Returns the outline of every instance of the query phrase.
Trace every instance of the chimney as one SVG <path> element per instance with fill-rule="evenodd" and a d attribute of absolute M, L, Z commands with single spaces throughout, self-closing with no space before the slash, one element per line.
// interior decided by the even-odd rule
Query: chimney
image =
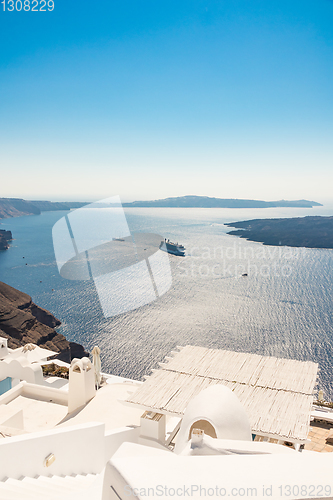
<path fill-rule="evenodd" d="M 95 385 L 95 375 L 93 367 L 90 361 L 86 356 L 80 359 L 74 358 L 71 363 L 69 370 L 69 384 L 68 407 L 68 414 L 87 404 L 96 394 Z"/>

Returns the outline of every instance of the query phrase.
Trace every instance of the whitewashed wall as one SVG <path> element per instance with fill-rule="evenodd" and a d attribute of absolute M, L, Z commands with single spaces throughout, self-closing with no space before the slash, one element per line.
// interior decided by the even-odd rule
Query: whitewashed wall
<path fill-rule="evenodd" d="M 0 481 L 7 477 L 17 479 L 22 476 L 34 477 L 38 475 L 44 476 L 51 475 L 65 475 L 91 473 L 100 473 L 105 465 L 105 439 L 104 435 L 105 427 L 102 423 L 89 423 L 55 430 L 24 435 L 0 440 Z M 55 454 L 56 459 L 50 467 L 44 467 L 44 460 L 51 453 Z"/>

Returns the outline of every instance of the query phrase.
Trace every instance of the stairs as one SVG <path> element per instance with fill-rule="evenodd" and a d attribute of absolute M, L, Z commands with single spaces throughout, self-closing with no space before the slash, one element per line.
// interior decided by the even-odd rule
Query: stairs
<path fill-rule="evenodd" d="M 66 499 L 79 500 L 90 497 L 92 499 L 100 500 L 102 495 L 102 479 L 101 475 L 91 474 L 82 475 L 62 476 L 38 476 L 34 478 L 28 477 L 23 477 L 19 479 L 14 479 L 8 478 L 0 482 L 0 500 L 64 500 Z"/>

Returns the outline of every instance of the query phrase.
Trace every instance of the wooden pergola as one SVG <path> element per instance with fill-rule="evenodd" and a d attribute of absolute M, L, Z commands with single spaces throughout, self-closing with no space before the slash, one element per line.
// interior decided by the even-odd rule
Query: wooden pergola
<path fill-rule="evenodd" d="M 262 436 L 302 444 L 306 442 L 309 430 L 314 388 L 317 377 L 318 364 L 246 353 L 192 346 L 181 347 L 167 359 L 165 363 L 160 363 L 160 369 L 154 371 L 138 389 L 125 402 L 148 411 L 182 417 L 189 401 L 201 391 L 212 384 L 222 384 L 230 388 L 237 396 L 248 414 L 253 433 Z"/>

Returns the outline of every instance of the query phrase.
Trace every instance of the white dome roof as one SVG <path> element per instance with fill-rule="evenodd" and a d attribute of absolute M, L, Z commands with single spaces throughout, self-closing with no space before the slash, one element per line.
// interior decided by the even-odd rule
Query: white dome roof
<path fill-rule="evenodd" d="M 208 387 L 201 392 L 188 403 L 177 438 L 175 450 L 179 454 L 185 447 L 190 438 L 190 434 L 191 428 L 195 428 L 197 422 L 200 429 L 203 425 L 213 429 L 216 438 L 225 439 L 251 441 L 251 428 L 248 417 L 242 405 L 236 395 L 228 388 L 221 384 L 217 384 Z"/>

